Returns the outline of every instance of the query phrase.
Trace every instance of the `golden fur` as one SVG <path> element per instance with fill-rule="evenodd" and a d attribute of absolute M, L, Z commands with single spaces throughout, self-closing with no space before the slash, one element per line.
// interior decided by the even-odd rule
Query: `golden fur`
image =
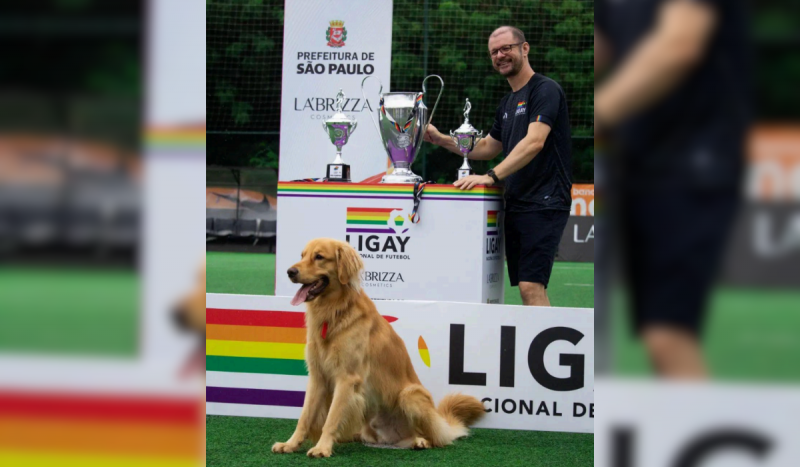
<path fill-rule="evenodd" d="M 309 380 L 303 407 L 295 432 L 287 442 L 273 444 L 272 451 L 276 453 L 292 453 L 308 438 L 317 444 L 307 452 L 309 457 L 329 457 L 332 453 L 334 442 L 359 441 L 392 444 L 400 447 L 420 449 L 447 445 L 469 433 L 467 427 L 484 415 L 483 405 L 475 397 L 458 394 L 447 395 L 436 409 L 431 395 L 420 383 L 403 342 L 390 325 L 378 312 L 374 304 L 360 287 L 360 271 L 364 268 L 360 256 L 349 244 L 331 239 L 315 239 L 308 243 L 302 254 L 302 260 L 289 269 L 290 279 L 299 284 L 313 284 L 325 277 L 330 281 L 322 292 L 306 301 L 307 310 L 305 316 L 307 331 L 306 358 L 309 374 Z M 322 338 L 323 323 L 327 323 L 327 336 Z"/>
<path fill-rule="evenodd" d="M 173 317 L 181 328 L 185 329 L 197 334 L 205 339 L 206 325 L 206 267 L 204 262 L 198 273 L 195 285 L 189 294 L 188 294 L 173 308 Z"/>
<path fill-rule="evenodd" d="M 196 279 L 195 287 L 175 305 L 172 311 L 173 318 L 180 329 L 191 333 L 197 337 L 197 348 L 185 364 L 181 372 L 181 378 L 200 374 L 205 375 L 205 349 L 206 327 L 206 268 L 204 262 Z"/>

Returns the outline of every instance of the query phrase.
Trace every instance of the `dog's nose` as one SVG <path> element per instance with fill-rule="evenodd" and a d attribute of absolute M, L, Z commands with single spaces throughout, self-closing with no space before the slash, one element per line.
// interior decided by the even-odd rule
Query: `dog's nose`
<path fill-rule="evenodd" d="M 294 278 L 299 272 L 297 268 L 293 267 L 288 269 L 287 273 L 289 277 L 290 278 Z"/>
<path fill-rule="evenodd" d="M 187 313 L 184 308 L 175 308 L 172 313 L 172 317 L 175 324 L 181 329 L 188 329 L 189 325 Z"/>

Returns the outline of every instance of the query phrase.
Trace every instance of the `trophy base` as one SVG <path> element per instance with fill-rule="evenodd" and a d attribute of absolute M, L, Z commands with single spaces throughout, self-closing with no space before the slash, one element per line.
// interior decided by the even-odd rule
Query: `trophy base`
<path fill-rule="evenodd" d="M 468 176 L 472 175 L 472 171 L 469 169 L 459 169 L 457 179 L 459 180 Z"/>
<path fill-rule="evenodd" d="M 423 181 L 422 177 L 415 174 L 412 172 L 408 171 L 404 173 L 394 173 L 383 176 L 380 183 L 401 184 L 411 184 Z"/>
<path fill-rule="evenodd" d="M 328 182 L 350 182 L 350 164 L 327 164 L 326 178 Z"/>

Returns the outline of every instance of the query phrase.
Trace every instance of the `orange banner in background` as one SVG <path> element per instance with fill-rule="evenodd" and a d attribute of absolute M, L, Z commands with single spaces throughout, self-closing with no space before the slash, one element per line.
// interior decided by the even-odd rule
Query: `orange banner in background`
<path fill-rule="evenodd" d="M 594 184 L 573 184 L 572 189 L 572 194 L 571 215 L 576 216 L 594 216 Z"/>
<path fill-rule="evenodd" d="M 800 200 L 800 126 L 779 126 L 760 126 L 751 131 L 748 150 L 748 167 L 746 179 L 746 192 L 748 199 L 763 201 L 779 201 Z"/>

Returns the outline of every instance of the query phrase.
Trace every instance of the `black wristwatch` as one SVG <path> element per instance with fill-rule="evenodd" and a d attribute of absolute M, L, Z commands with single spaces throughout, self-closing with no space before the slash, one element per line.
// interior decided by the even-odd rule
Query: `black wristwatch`
<path fill-rule="evenodd" d="M 493 169 L 491 169 L 485 174 L 491 177 L 494 181 L 494 183 L 500 183 L 500 180 L 495 173 Z"/>

